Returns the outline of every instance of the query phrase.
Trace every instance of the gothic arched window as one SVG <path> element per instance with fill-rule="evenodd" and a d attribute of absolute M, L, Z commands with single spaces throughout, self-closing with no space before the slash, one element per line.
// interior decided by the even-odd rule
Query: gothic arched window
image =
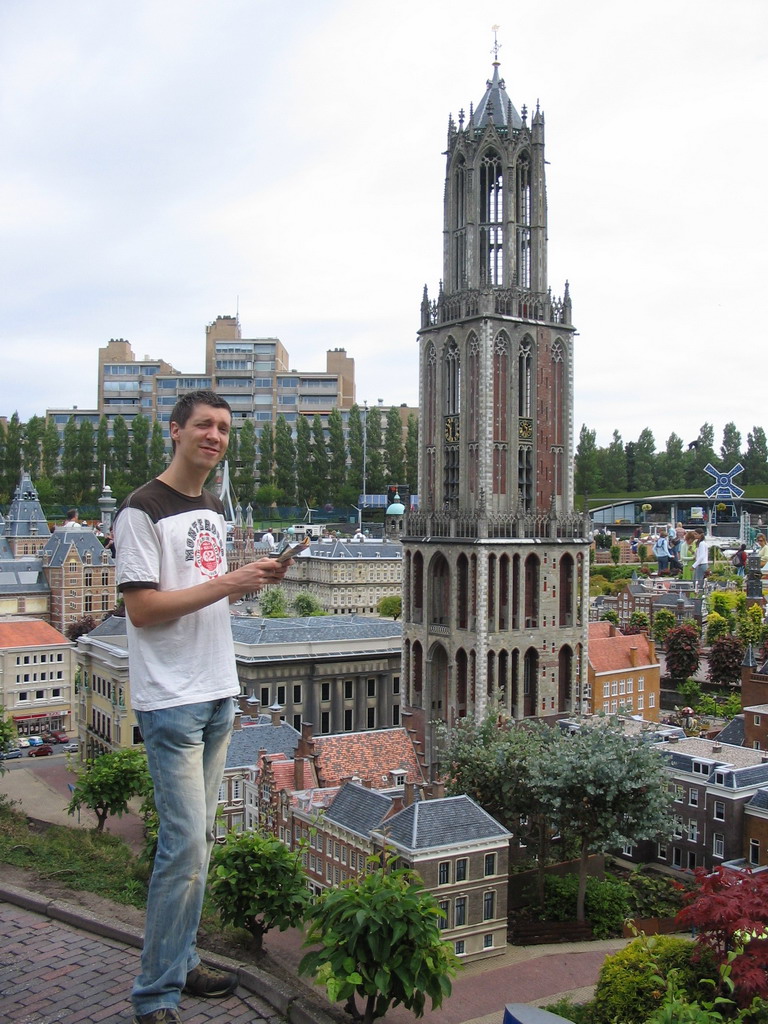
<path fill-rule="evenodd" d="M 503 285 L 503 173 L 501 159 L 494 149 L 488 149 L 480 162 L 480 201 L 479 232 L 480 246 L 479 261 L 481 285 Z"/>
<path fill-rule="evenodd" d="M 532 414 L 532 391 L 533 355 L 531 339 L 526 336 L 520 344 L 518 359 L 518 416 L 530 418 Z"/>
<path fill-rule="evenodd" d="M 464 159 L 459 157 L 453 176 L 453 264 L 452 268 L 453 276 L 453 290 L 461 290 L 466 284 L 466 176 Z"/>
<path fill-rule="evenodd" d="M 522 288 L 531 288 L 531 179 L 530 159 L 528 153 L 524 152 L 519 157 L 516 170 L 516 196 L 517 200 L 516 219 L 517 223 L 516 232 L 516 284 Z"/>

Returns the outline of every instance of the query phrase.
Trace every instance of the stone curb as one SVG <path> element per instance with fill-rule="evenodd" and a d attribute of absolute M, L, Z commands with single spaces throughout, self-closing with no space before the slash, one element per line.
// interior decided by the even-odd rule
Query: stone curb
<path fill-rule="evenodd" d="M 245 966 L 224 956 L 201 950 L 202 958 L 208 965 L 236 973 L 241 986 L 266 1001 L 274 1010 L 282 1015 L 292 1024 L 337 1024 L 333 1018 L 292 991 L 282 981 L 253 965 Z M 141 948 L 143 941 L 143 931 L 127 924 L 116 924 L 106 921 L 87 911 L 61 900 L 51 900 L 18 886 L 0 883 L 0 900 L 100 936 L 111 939 L 136 948 Z"/>

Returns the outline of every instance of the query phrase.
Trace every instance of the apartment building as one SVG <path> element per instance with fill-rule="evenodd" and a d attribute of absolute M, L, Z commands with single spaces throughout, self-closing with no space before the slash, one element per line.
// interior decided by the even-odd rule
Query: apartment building
<path fill-rule="evenodd" d="M 0 622 L 0 703 L 12 720 L 20 736 L 34 735 L 55 730 L 72 731 L 74 724 L 73 710 L 75 669 L 72 643 L 49 623 L 36 619 L 14 619 Z"/>
<path fill-rule="evenodd" d="M 591 714 L 602 711 L 607 714 L 640 714 L 646 721 L 658 722 L 660 702 L 660 669 L 654 642 L 644 632 L 625 636 L 608 621 L 589 623 L 588 672 L 588 685 L 584 710 Z"/>

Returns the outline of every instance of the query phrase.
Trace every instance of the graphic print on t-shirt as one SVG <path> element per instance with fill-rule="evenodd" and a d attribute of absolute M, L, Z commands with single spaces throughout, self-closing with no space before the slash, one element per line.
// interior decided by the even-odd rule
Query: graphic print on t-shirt
<path fill-rule="evenodd" d="M 187 534 L 185 557 L 186 562 L 192 561 L 195 566 L 202 574 L 210 579 L 217 577 L 223 562 L 224 547 L 215 522 L 207 518 L 200 518 L 190 524 Z"/>

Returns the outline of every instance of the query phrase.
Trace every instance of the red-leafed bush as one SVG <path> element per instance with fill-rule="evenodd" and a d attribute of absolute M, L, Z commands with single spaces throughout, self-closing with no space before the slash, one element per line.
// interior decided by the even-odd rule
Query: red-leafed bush
<path fill-rule="evenodd" d="M 686 898 L 690 901 L 677 915 L 679 925 L 695 929 L 698 942 L 713 952 L 718 964 L 727 964 L 730 952 L 738 954 L 732 962 L 731 978 L 735 986 L 735 995 L 740 1006 L 746 1005 L 756 996 L 768 999 L 768 873 L 734 872 L 719 867 L 709 874 L 703 867 L 695 870 L 697 886 Z"/>

